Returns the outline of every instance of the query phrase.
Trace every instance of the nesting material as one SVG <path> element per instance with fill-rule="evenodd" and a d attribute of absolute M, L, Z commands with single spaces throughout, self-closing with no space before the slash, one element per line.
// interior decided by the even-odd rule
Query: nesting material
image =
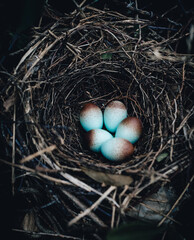
<path fill-rule="evenodd" d="M 17 130 L 15 134 L 17 142 L 15 152 L 18 158 L 26 161 L 18 162 L 19 174 L 23 180 L 19 189 L 37 189 L 29 193 L 36 203 L 39 218 L 39 225 L 52 232 L 63 234 L 75 228 L 75 237 L 79 236 L 81 228 L 88 231 L 89 239 L 94 239 L 91 234 L 98 234 L 97 229 L 118 226 L 122 221 L 121 215 L 127 214 L 139 201 L 154 191 L 162 184 L 169 183 L 178 174 L 185 171 L 190 166 L 193 135 L 192 125 L 193 117 L 192 88 L 193 68 L 192 56 L 187 57 L 176 53 L 173 49 L 180 36 L 180 29 L 165 18 L 163 24 L 170 25 L 176 31 L 157 30 L 157 22 L 147 16 L 134 14 L 129 17 L 113 11 L 102 11 L 88 6 L 79 11 L 61 17 L 47 8 L 45 17 L 49 21 L 49 25 L 35 30 L 34 38 L 27 48 L 14 73 L 15 91 L 17 95 L 17 105 L 15 111 L 10 106 L 8 111 L 11 117 L 15 114 Z M 83 130 L 79 120 L 79 115 L 82 108 L 86 103 L 94 104 L 104 111 L 107 103 L 113 101 L 122 101 L 126 107 L 129 115 L 141 119 L 143 126 L 143 132 L 140 138 L 134 145 L 134 152 L 126 161 L 113 163 L 105 159 L 101 154 L 91 151 L 87 148 L 83 135 Z M 12 136 L 7 133 L 5 141 L 9 143 Z M 11 93 L 10 89 L 5 94 L 5 100 L 9 98 L 6 94 Z M 99 180 L 98 173 L 106 180 Z M 120 174 L 121 182 L 117 179 Z M 150 27 L 156 25 L 155 29 Z M 54 146 L 51 151 L 50 146 Z"/>

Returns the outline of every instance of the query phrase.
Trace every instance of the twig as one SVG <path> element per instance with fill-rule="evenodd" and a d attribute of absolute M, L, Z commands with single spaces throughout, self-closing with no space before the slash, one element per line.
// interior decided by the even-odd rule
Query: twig
<path fill-rule="evenodd" d="M 77 222 L 82 218 L 87 215 L 101 203 L 112 191 L 116 189 L 116 187 L 114 186 L 110 186 L 102 195 L 92 206 L 88 208 L 83 212 L 81 213 L 73 219 L 68 223 L 68 226 L 71 226 Z"/>
<path fill-rule="evenodd" d="M 156 18 L 160 20 L 161 20 L 165 21 L 164 20 L 173 24 L 177 26 L 182 26 L 182 24 L 180 23 L 178 23 L 168 18 L 163 17 L 163 15 L 159 16 L 157 16 L 152 12 L 150 12 L 136 8 L 132 7 L 131 4 L 128 4 L 127 7 L 128 8 L 133 11 L 136 12 L 137 12 L 144 15 L 148 16 L 152 18 Z"/>
<path fill-rule="evenodd" d="M 173 210 L 178 204 L 187 190 L 194 179 L 194 175 L 193 175 L 188 183 L 178 198 L 172 207 L 166 215 L 160 222 L 158 225 L 158 227 L 161 226 L 166 219 L 171 213 Z"/>
<path fill-rule="evenodd" d="M 79 4 L 74 0 L 72 0 L 76 6 L 78 10 L 79 10 L 82 17 L 85 18 L 86 17 L 84 12 L 83 11 L 82 7 L 85 2 L 85 0 L 80 4 Z"/>
<path fill-rule="evenodd" d="M 151 177 L 149 182 L 146 184 L 145 184 L 141 187 L 140 188 L 141 183 L 141 181 L 133 192 L 128 194 L 125 198 L 122 203 L 122 208 L 121 206 L 123 213 L 125 209 L 126 209 L 133 198 L 138 196 L 141 192 L 149 186 L 152 185 L 157 182 L 162 180 L 166 175 L 164 174 L 157 176 L 153 178 L 154 177 Z M 144 176 L 143 178 L 142 176 L 142 182 L 143 180 Z"/>
<path fill-rule="evenodd" d="M 13 132 L 12 147 L 12 172 L 11 176 L 12 180 L 11 178 L 12 186 L 12 193 L 14 196 L 15 192 L 15 186 L 14 188 L 15 180 L 15 170 L 14 163 L 15 165 L 15 160 L 16 144 L 15 146 L 16 138 L 16 100 L 14 103 L 13 118 Z M 16 93 L 16 87 L 14 87 L 14 96 Z"/>
<path fill-rule="evenodd" d="M 41 177 L 50 181 L 54 182 L 58 184 L 67 185 L 72 185 L 71 183 L 61 179 L 52 177 L 47 175 L 48 174 L 43 174 L 43 173 L 38 171 L 25 166 L 24 165 L 14 164 L 11 163 L 2 159 L 0 159 L 0 161 L 6 164 L 10 165 L 15 168 L 16 167 L 26 171 L 32 173 Z M 57 171 L 56 169 L 55 171 Z"/>
<path fill-rule="evenodd" d="M 36 236 L 50 236 L 59 238 L 63 238 L 73 240 L 81 240 L 84 238 L 80 238 L 72 236 L 62 234 L 58 233 L 54 233 L 53 231 L 53 233 L 39 232 L 35 232 L 29 231 L 18 229 L 12 229 L 13 231 L 20 232 L 28 234 L 32 235 L 30 236 L 33 237 L 33 235 Z"/>
<path fill-rule="evenodd" d="M 114 227 L 115 217 L 116 207 L 114 204 L 112 207 L 112 213 L 111 226 L 112 230 Z M 116 188 L 113 194 L 113 199 L 115 200 L 117 193 L 117 188 Z"/>
<path fill-rule="evenodd" d="M 179 225 L 181 225 L 181 223 L 177 221 L 163 213 L 159 211 L 157 211 L 157 210 L 142 202 L 142 203 L 139 204 L 149 209 L 155 213 L 157 213 L 157 214 L 167 218 L 168 219 L 174 222 Z"/>
<path fill-rule="evenodd" d="M 30 48 L 24 55 L 21 59 L 17 66 L 16 67 L 14 71 L 14 76 L 17 72 L 17 71 L 22 63 L 26 60 L 29 55 L 36 50 L 41 43 L 46 39 L 46 36 L 43 38 L 34 45 L 31 47 Z"/>
<path fill-rule="evenodd" d="M 185 62 L 183 62 L 182 73 L 182 81 L 181 88 L 178 95 L 176 97 L 176 101 L 181 95 L 184 87 L 185 79 Z"/>
<path fill-rule="evenodd" d="M 56 150 L 56 145 L 52 145 L 50 146 L 38 151 L 38 152 L 32 154 L 26 157 L 21 160 L 20 161 L 21 165 L 22 164 L 31 160 L 34 159 L 34 158 L 39 156 L 46 152 L 52 152 L 55 148 Z"/>
<path fill-rule="evenodd" d="M 178 111 L 177 107 L 177 103 L 175 99 L 174 100 L 175 110 L 174 115 L 174 119 L 172 123 L 172 133 L 173 133 L 171 141 L 170 154 L 170 159 L 172 163 L 173 159 L 173 154 L 174 146 L 175 138 L 174 134 L 175 130 L 175 125 L 177 118 L 177 111 Z"/>
<path fill-rule="evenodd" d="M 70 193 L 68 192 L 64 189 L 60 190 L 67 196 L 78 206 L 83 210 L 87 209 L 86 205 L 81 202 L 80 201 L 79 199 Z M 88 213 L 88 216 L 90 217 L 92 217 L 90 218 L 100 226 L 103 227 L 107 227 L 107 225 L 100 219 L 99 218 L 97 215 L 92 212 Z"/>
<path fill-rule="evenodd" d="M 32 65 L 26 73 L 23 78 L 22 81 L 25 82 L 28 77 L 32 74 L 33 70 L 33 69 L 37 64 L 54 45 L 63 38 L 64 38 L 64 35 L 63 35 L 59 37 L 53 42 L 48 46 L 44 47 L 46 48 L 40 52 L 39 55 L 36 56 L 36 60 L 32 63 Z"/>
<path fill-rule="evenodd" d="M 193 106 L 190 111 L 185 117 L 182 121 L 179 126 L 175 132 L 175 135 L 179 133 L 179 132 L 184 126 L 188 120 L 194 113 L 194 106 Z"/>

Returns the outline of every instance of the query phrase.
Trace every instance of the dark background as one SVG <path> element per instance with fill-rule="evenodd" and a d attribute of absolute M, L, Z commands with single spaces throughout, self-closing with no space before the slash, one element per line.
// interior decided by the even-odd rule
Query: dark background
<path fill-rule="evenodd" d="M 11 73 L 18 62 L 20 55 L 9 55 L 12 53 L 25 47 L 32 37 L 32 32 L 31 27 L 38 25 L 46 0 L 1 0 L 0 5 L 0 71 L 7 71 Z M 6 235 L 1 239 L 18 236 L 17 234 L 10 231 L 10 230 L 17 220 L 16 209 L 23 204 L 23 199 L 17 196 L 13 199 L 11 192 L 11 176 L 10 167 L 7 167 L 0 163 L 0 221 L 0 236 Z M 190 26 L 193 21 L 194 10 L 193 1 L 191 0 L 184 1 L 176 0 L 163 1 L 139 0 L 138 5 L 139 8 L 147 11 L 151 11 L 158 15 L 162 14 L 169 11 L 168 17 L 180 23 L 184 26 L 184 32 L 189 31 Z M 177 217 L 177 220 L 183 223 L 183 226 L 179 228 L 180 233 L 188 240 L 194 239 L 193 231 L 194 229 L 194 196 L 192 196 L 183 203 L 180 212 Z M 75 4 L 70 0 L 48 0 L 47 3 L 54 9 L 60 13 L 58 14 L 69 13 L 75 9 Z M 99 0 L 92 5 L 95 7 L 102 8 L 106 7 L 120 12 L 127 13 L 125 1 L 109 0 Z M 178 49 L 179 52 L 186 53 L 188 49 L 184 38 L 180 43 Z M 1 148 L 0 158 L 6 159 L 7 157 L 2 144 L 0 144 Z M 91 0 L 86 2 L 89 3 L 94 2 Z M 170 11 L 174 7 L 176 8 Z"/>

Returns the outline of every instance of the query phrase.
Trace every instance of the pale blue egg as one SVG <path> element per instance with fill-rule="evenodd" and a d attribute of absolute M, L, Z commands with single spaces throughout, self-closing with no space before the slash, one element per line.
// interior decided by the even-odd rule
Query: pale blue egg
<path fill-rule="evenodd" d="M 107 131 L 103 129 L 93 129 L 89 131 L 88 131 L 85 136 L 86 136 L 87 145 L 88 145 L 91 150 L 95 152 L 99 152 L 102 144 L 109 140 L 113 138 L 113 136 Z"/>
<path fill-rule="evenodd" d="M 127 117 L 129 118 L 125 118 L 119 125 L 116 131 L 115 136 L 116 137 L 123 138 L 129 141 L 133 144 L 139 139 L 142 132 L 142 125 L 141 120 L 135 117 Z"/>
<path fill-rule="evenodd" d="M 80 122 L 82 126 L 86 131 L 90 131 L 92 129 L 101 129 L 103 126 L 103 116 L 102 112 L 100 108 L 94 104 L 90 103 L 86 103 L 88 104 L 85 104 L 80 113 Z"/>
<path fill-rule="evenodd" d="M 122 102 L 118 101 L 111 101 L 106 107 L 104 111 L 104 122 L 106 129 L 112 133 L 114 133 L 116 130 L 120 122 L 127 117 L 127 110 L 125 106 Z"/>
<path fill-rule="evenodd" d="M 123 160 L 129 157 L 134 152 L 134 148 L 132 144 L 127 140 L 122 138 L 113 138 L 109 140 L 102 144 L 101 148 L 101 152 L 103 156 L 107 159 L 111 161 L 118 161 Z"/>

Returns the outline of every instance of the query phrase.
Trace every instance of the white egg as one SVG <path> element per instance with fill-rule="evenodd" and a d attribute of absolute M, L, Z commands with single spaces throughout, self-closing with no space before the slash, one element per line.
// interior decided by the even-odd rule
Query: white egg
<path fill-rule="evenodd" d="M 134 152 L 134 148 L 133 146 L 128 140 L 120 138 L 112 138 L 104 143 L 101 147 L 101 152 L 103 156 L 109 160 L 114 161 L 118 161 L 123 160 L 129 157 Z"/>
<path fill-rule="evenodd" d="M 136 142 L 139 138 L 142 132 L 142 125 L 141 120 L 135 117 L 127 117 L 120 123 L 116 131 L 115 136 L 116 137 L 124 138 L 125 139 L 131 142 L 132 144 Z"/>
<path fill-rule="evenodd" d="M 100 108 L 94 104 L 90 103 L 86 103 L 88 104 L 85 104 L 80 113 L 80 122 L 83 128 L 87 131 L 91 130 L 92 129 L 101 129 L 103 125 L 103 116 L 102 112 Z"/>
<path fill-rule="evenodd" d="M 106 107 L 104 111 L 104 123 L 107 130 L 113 133 L 115 132 L 120 122 L 127 117 L 127 110 L 125 106 L 122 102 L 118 101 L 111 101 Z"/>
<path fill-rule="evenodd" d="M 113 138 L 113 136 L 107 131 L 103 129 L 93 129 L 89 131 L 88 131 L 85 136 L 85 138 L 87 142 L 87 144 L 92 151 L 96 152 L 100 152 L 101 145 L 107 141 Z"/>

